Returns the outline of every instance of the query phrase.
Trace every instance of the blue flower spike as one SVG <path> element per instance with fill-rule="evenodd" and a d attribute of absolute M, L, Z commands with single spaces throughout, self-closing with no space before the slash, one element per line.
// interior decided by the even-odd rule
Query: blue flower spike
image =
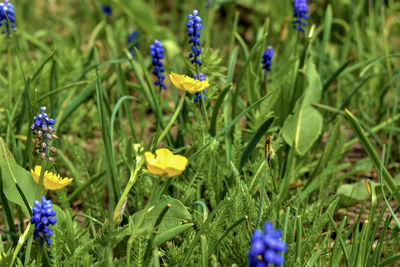
<path fill-rule="evenodd" d="M 274 264 L 276 266 L 282 266 L 284 262 L 284 258 L 281 254 L 287 250 L 287 246 L 285 242 L 280 239 L 282 235 L 282 231 L 279 229 L 275 231 L 272 222 L 265 222 L 263 231 L 256 229 L 253 233 L 251 237 L 251 247 L 248 253 L 248 261 L 250 267 L 255 267 L 270 266 L 270 264 Z"/>
<path fill-rule="evenodd" d="M 266 70 L 264 71 L 270 71 L 271 69 L 271 64 L 272 58 L 274 54 L 273 48 L 270 46 L 268 46 L 262 56 L 262 68 Z"/>
<path fill-rule="evenodd" d="M 293 9 L 294 13 L 293 17 L 296 19 L 293 22 L 293 28 L 303 33 L 306 31 L 303 27 L 307 25 L 307 24 L 304 20 L 310 19 L 308 18 L 310 17 L 306 14 L 310 11 L 308 11 L 308 7 L 307 0 L 293 0 Z"/>
<path fill-rule="evenodd" d="M 166 91 L 167 87 L 164 83 L 165 76 L 166 75 L 162 74 L 165 70 L 164 65 L 162 60 L 164 57 L 164 53 L 165 51 L 161 42 L 157 40 L 154 40 L 154 43 L 149 46 L 150 52 L 151 57 L 152 55 L 152 65 L 154 66 L 154 70 L 152 72 L 157 78 L 157 80 L 153 83 L 157 86 L 164 89 Z"/>
<path fill-rule="evenodd" d="M 198 16 L 198 10 L 193 10 L 193 13 L 188 15 L 189 20 L 187 24 L 186 24 L 188 31 L 188 35 L 190 39 L 188 43 L 192 45 L 191 47 L 191 51 L 193 51 L 189 54 L 189 58 L 191 58 L 191 63 L 194 64 L 202 65 L 202 63 L 199 57 L 202 51 L 199 47 L 200 45 L 200 33 L 199 31 L 204 27 L 201 23 L 202 20 L 200 16 Z"/>
<path fill-rule="evenodd" d="M 110 17 L 112 14 L 112 9 L 111 7 L 104 4 L 102 4 L 101 7 L 103 13 L 108 17 Z"/>
<path fill-rule="evenodd" d="M 14 5 L 7 0 L 4 0 L 6 1 L 0 3 L 0 26 L 4 25 L 5 28 L 2 31 L 2 33 L 8 33 L 11 37 L 11 33 L 10 28 L 14 31 L 16 30 L 16 26 L 13 23 L 16 21 L 15 16 Z M 11 25 L 8 23 L 11 22 Z"/>
<path fill-rule="evenodd" d="M 45 113 L 46 107 L 40 107 L 41 112 L 37 114 L 34 118 L 34 122 L 30 127 L 36 137 L 34 141 L 36 152 L 41 154 L 42 159 L 47 158 L 48 156 L 48 150 L 54 153 L 57 152 L 57 149 L 51 146 L 48 141 L 51 140 L 57 140 L 58 138 L 54 133 L 56 129 L 52 126 L 55 124 L 55 120 L 49 117 L 47 113 Z M 54 161 L 54 157 L 49 157 L 49 161 L 52 162 Z"/>
<path fill-rule="evenodd" d="M 35 241 L 40 236 L 42 243 L 44 239 L 49 246 L 52 242 L 50 238 L 53 234 L 53 230 L 47 227 L 50 225 L 55 225 L 57 221 L 55 217 L 56 213 L 52 208 L 52 201 L 46 199 L 43 195 L 41 198 L 41 203 L 37 200 L 34 201 L 34 206 L 32 209 L 33 214 L 29 222 L 34 225 L 34 230 L 33 237 Z"/>
<path fill-rule="evenodd" d="M 197 95 L 193 98 L 194 102 L 198 102 L 201 98 L 201 94 L 202 93 L 198 92 L 194 94 Z M 199 79 L 200 81 L 204 81 L 206 79 L 204 74 L 203 73 L 199 73 L 200 79 Z M 198 78 L 197 74 L 194 75 L 194 80 L 198 80 Z M 206 98 L 206 97 L 204 94 L 203 96 L 204 101 Z M 206 89 L 204 89 L 203 92 L 204 93 L 206 92 Z"/>

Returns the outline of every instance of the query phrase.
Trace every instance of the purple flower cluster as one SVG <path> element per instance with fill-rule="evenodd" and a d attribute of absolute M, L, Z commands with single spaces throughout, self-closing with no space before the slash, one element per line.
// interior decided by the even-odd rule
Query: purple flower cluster
<path fill-rule="evenodd" d="M 202 65 L 202 64 L 201 60 L 197 57 L 199 57 L 201 53 L 201 49 L 197 47 L 200 46 L 200 34 L 199 29 L 200 31 L 203 27 L 201 23 L 201 19 L 198 15 L 198 10 L 193 10 L 193 14 L 189 14 L 188 16 L 189 20 L 187 24 L 186 24 L 188 31 L 188 35 L 190 39 L 188 43 L 192 44 L 191 48 L 192 52 L 189 54 L 189 58 L 191 58 L 191 63 L 194 64 Z"/>
<path fill-rule="evenodd" d="M 5 27 L 2 31 L 3 33 L 10 32 L 10 28 L 9 21 L 11 22 L 11 27 L 14 31 L 16 30 L 16 26 L 12 23 L 16 21 L 15 17 L 15 13 L 13 4 L 10 3 L 9 0 L 5 0 L 4 2 L 0 3 L 0 27 L 4 22 Z"/>
<path fill-rule="evenodd" d="M 202 93 L 198 92 L 194 94 L 196 95 L 194 98 L 194 102 L 196 102 L 200 100 L 201 98 L 201 94 Z M 204 81 L 206 79 L 204 74 L 203 73 L 199 73 L 199 77 L 201 79 L 199 79 L 200 81 Z M 198 78 L 197 74 L 194 75 L 194 80 L 198 80 Z M 206 98 L 206 97 L 204 94 L 203 96 L 204 101 Z M 204 89 L 203 92 L 204 93 L 206 92 L 206 89 Z"/>
<path fill-rule="evenodd" d="M 165 76 L 166 75 L 162 74 L 165 70 L 164 65 L 162 60 L 164 57 L 164 50 L 163 46 L 161 42 L 157 40 L 154 40 L 154 43 L 149 46 L 150 51 L 150 55 L 153 57 L 152 64 L 154 66 L 154 70 L 152 72 L 157 78 L 157 79 L 154 84 L 161 87 L 165 90 L 167 89 L 166 85 L 164 83 Z"/>
<path fill-rule="evenodd" d="M 308 11 L 308 7 L 307 0 L 294 0 L 293 3 L 293 9 L 294 13 L 293 17 L 296 18 L 293 22 L 293 27 L 297 30 L 303 33 L 305 32 L 303 26 L 306 26 L 307 24 L 304 20 L 310 19 L 309 18 L 308 14 L 307 16 Z"/>
<path fill-rule="evenodd" d="M 39 237 L 47 242 L 48 245 L 50 245 L 51 241 L 50 237 L 53 235 L 53 231 L 47 226 L 56 224 L 57 220 L 55 219 L 56 213 L 52 208 L 51 203 L 52 205 L 52 200 L 47 200 L 43 195 L 41 198 L 41 203 L 37 200 L 34 201 L 34 207 L 32 208 L 33 214 L 29 222 L 35 226 L 33 236 L 35 241 Z"/>
<path fill-rule="evenodd" d="M 251 237 L 251 247 L 248 253 L 248 259 L 250 267 L 268 267 L 270 263 L 276 266 L 280 266 L 283 264 L 284 260 L 283 256 L 280 254 L 286 251 L 287 247 L 286 243 L 279 238 L 283 235 L 282 234 L 281 230 L 274 230 L 274 225 L 270 222 L 266 222 L 264 225 L 264 231 L 256 229 Z"/>
<path fill-rule="evenodd" d="M 262 66 L 266 71 L 270 71 L 271 69 L 271 64 L 272 58 L 274 54 L 273 48 L 270 46 L 268 46 L 262 56 Z"/>

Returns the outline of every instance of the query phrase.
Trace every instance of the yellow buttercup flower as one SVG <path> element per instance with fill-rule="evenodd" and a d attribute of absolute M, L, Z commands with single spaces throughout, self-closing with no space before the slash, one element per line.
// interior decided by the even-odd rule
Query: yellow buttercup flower
<path fill-rule="evenodd" d="M 73 179 L 71 178 L 62 178 L 59 174 L 55 174 L 51 172 L 45 171 L 45 173 L 43 179 L 43 185 L 46 189 L 51 190 L 55 190 L 60 189 L 66 186 L 70 183 L 71 183 Z M 35 166 L 35 169 L 31 171 L 32 176 L 36 183 L 39 183 L 39 181 L 41 170 L 41 166 Z"/>
<path fill-rule="evenodd" d="M 188 160 L 186 157 L 179 155 L 175 155 L 168 149 L 164 148 L 156 149 L 155 154 L 148 152 L 144 153 L 146 164 L 148 169 L 144 170 L 152 174 L 159 175 L 165 175 L 169 177 L 177 176 L 183 172 L 187 166 Z"/>
<path fill-rule="evenodd" d="M 205 80 L 203 81 L 195 80 L 192 78 L 185 75 L 181 75 L 174 73 L 170 73 L 169 76 L 171 81 L 176 88 L 182 90 L 186 91 L 190 93 L 196 93 L 202 91 L 207 88 L 209 87 L 209 83 Z"/>

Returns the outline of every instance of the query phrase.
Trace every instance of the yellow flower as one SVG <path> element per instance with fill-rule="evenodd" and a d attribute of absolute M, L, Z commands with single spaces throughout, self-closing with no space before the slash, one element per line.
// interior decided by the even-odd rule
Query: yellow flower
<path fill-rule="evenodd" d="M 156 149 L 155 155 L 150 152 L 145 152 L 144 154 L 148 170 L 144 170 L 152 174 L 159 175 L 166 175 L 169 177 L 177 176 L 183 172 L 187 166 L 188 160 L 186 157 L 179 155 L 175 155 L 168 149 L 164 148 Z"/>
<path fill-rule="evenodd" d="M 175 73 L 170 73 L 169 76 L 171 81 L 176 88 L 182 90 L 186 91 L 190 93 L 196 93 L 201 91 L 209 87 L 209 83 L 205 80 L 203 81 L 195 80 L 185 75 L 179 75 Z"/>
<path fill-rule="evenodd" d="M 63 178 L 58 174 L 54 174 L 51 172 L 45 171 L 45 172 L 43 180 L 43 185 L 46 189 L 51 190 L 55 190 L 60 189 L 66 186 L 70 183 L 71 183 L 73 179 L 71 178 Z M 32 176 L 36 183 L 39 183 L 39 181 L 41 170 L 41 166 L 35 166 L 35 169 L 31 171 Z"/>

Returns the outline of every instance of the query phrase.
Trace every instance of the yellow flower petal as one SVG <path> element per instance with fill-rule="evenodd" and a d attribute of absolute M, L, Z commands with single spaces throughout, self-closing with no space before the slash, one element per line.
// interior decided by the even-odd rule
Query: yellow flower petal
<path fill-rule="evenodd" d="M 165 169 L 169 177 L 176 176 L 182 173 L 185 169 L 187 165 L 188 161 L 189 160 L 185 157 L 180 155 L 175 155 L 169 159 L 169 164 Z"/>
<path fill-rule="evenodd" d="M 183 172 L 187 166 L 188 160 L 186 157 L 179 155 L 174 155 L 170 150 L 165 148 L 161 148 L 156 150 L 155 154 L 148 152 L 144 153 L 145 158 L 147 167 L 146 171 L 152 174 L 159 175 L 165 175 L 169 177 L 177 176 Z"/>
<path fill-rule="evenodd" d="M 179 75 L 175 73 L 170 73 L 169 76 L 171 81 L 176 88 L 182 90 L 186 91 L 190 93 L 196 93 L 202 91 L 207 88 L 209 87 L 209 83 L 206 80 L 204 81 L 195 80 L 185 75 Z"/>
<path fill-rule="evenodd" d="M 70 183 L 71 183 L 73 179 L 71 178 L 62 178 L 59 174 L 55 174 L 51 172 L 45 171 L 45 173 L 43 179 L 43 185 L 46 189 L 51 190 L 55 190 L 60 189 L 66 186 Z M 31 171 L 32 176 L 36 183 L 39 183 L 40 174 L 41 170 L 41 166 L 35 166 L 35 169 Z"/>
<path fill-rule="evenodd" d="M 175 73 L 170 73 L 169 75 L 170 79 L 173 84 L 177 89 L 184 90 L 183 86 L 181 86 L 181 82 L 184 80 L 185 76 L 186 75 L 179 75 Z"/>

